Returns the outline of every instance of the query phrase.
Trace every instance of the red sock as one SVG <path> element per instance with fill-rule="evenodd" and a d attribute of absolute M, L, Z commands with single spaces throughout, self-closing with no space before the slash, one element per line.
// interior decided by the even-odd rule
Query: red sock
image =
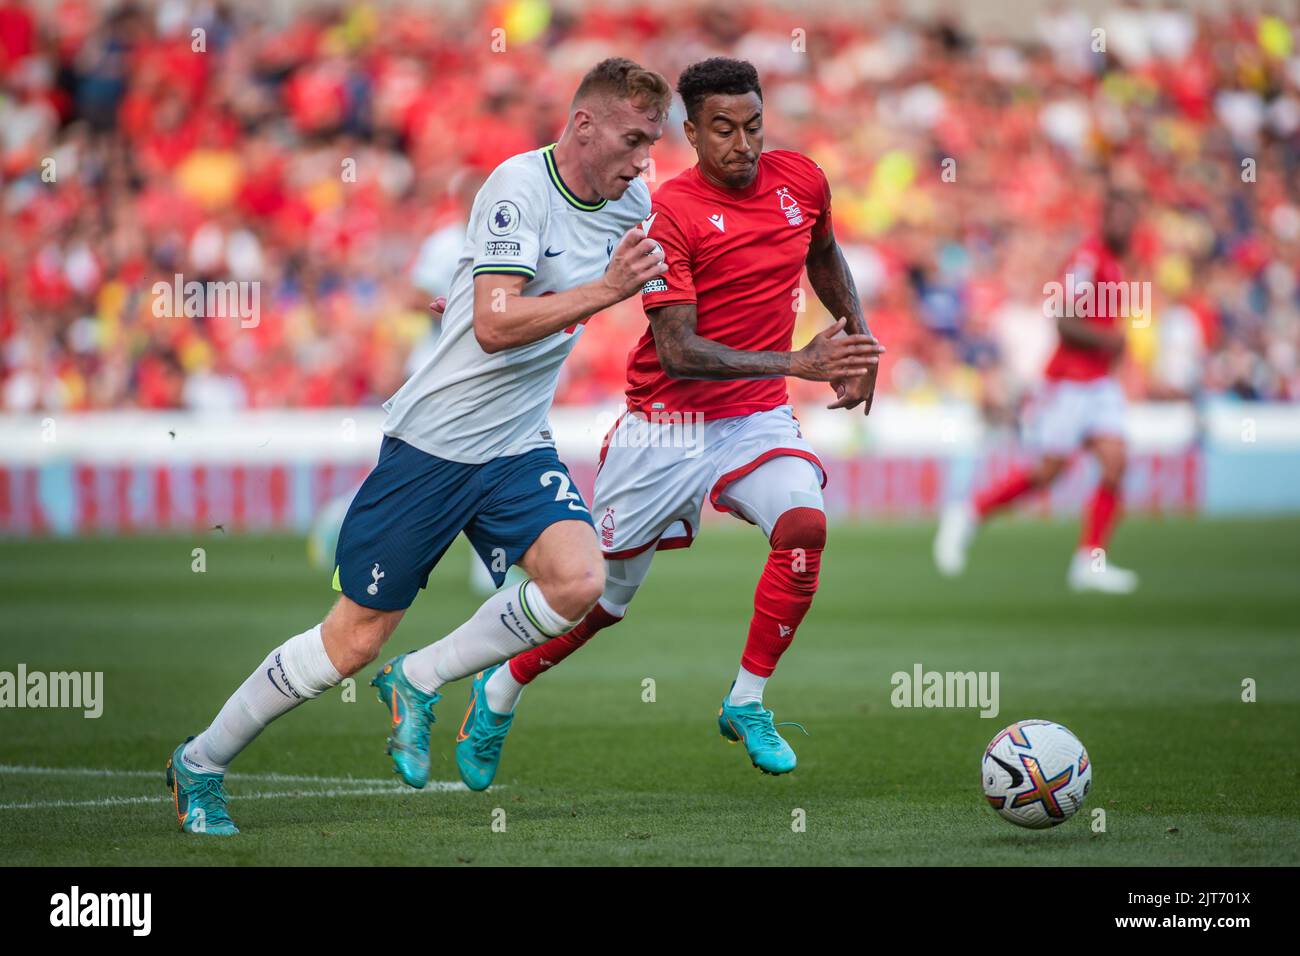
<path fill-rule="evenodd" d="M 769 677 L 774 671 L 778 660 L 793 640 L 795 632 L 810 607 L 817 588 L 820 563 L 826 537 L 825 515 L 821 510 L 812 508 L 794 508 L 782 514 L 773 529 L 771 540 L 772 548 L 756 589 L 754 603 L 755 607 L 741 663 L 746 670 L 758 676 Z"/>
<path fill-rule="evenodd" d="M 1086 510 L 1080 538 L 1080 547 L 1089 550 L 1097 548 L 1105 550 L 1118 517 L 1119 505 L 1118 489 L 1101 484 L 1096 490 Z"/>
<path fill-rule="evenodd" d="M 623 619 L 608 613 L 598 602 L 578 625 L 565 634 L 555 637 L 510 659 L 508 663 L 511 675 L 521 684 L 528 684 L 543 671 L 562 661 L 579 648 L 592 636 L 599 631 Z"/>
<path fill-rule="evenodd" d="M 991 513 L 1006 506 L 1032 489 L 1033 486 L 1029 470 L 1018 468 L 1003 479 L 979 492 L 974 499 L 974 507 L 978 516 L 982 519 Z"/>

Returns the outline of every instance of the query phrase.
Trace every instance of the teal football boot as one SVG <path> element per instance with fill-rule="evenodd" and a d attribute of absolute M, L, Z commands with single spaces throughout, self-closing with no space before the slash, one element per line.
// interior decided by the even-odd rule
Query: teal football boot
<path fill-rule="evenodd" d="M 773 712 L 763 708 L 759 702 L 753 702 L 740 706 L 734 706 L 729 703 L 730 690 L 723 700 L 718 719 L 721 736 L 732 743 L 743 742 L 753 765 L 765 773 L 773 775 L 785 774 L 795 769 L 797 761 L 793 750 L 777 731 L 773 719 Z M 793 722 L 782 722 L 795 726 L 803 727 Z"/>
<path fill-rule="evenodd" d="M 227 811 L 228 798 L 224 788 L 224 774 L 198 772 L 186 766 L 182 758 L 184 747 L 195 738 L 191 736 L 174 750 L 167 762 L 165 778 L 167 788 L 172 795 L 177 818 L 182 830 L 191 833 L 221 836 L 237 835 L 239 831 Z"/>
<path fill-rule="evenodd" d="M 462 779 L 469 789 L 479 791 L 486 789 L 493 781 L 499 764 L 503 743 L 513 720 L 513 714 L 499 714 L 489 709 L 484 688 L 488 679 L 502 665 L 498 664 L 476 675 L 472 684 L 471 699 L 457 736 L 456 759 Z"/>
<path fill-rule="evenodd" d="M 395 770 L 409 786 L 421 790 L 428 782 L 430 766 L 429 747 L 430 726 L 437 721 L 432 708 L 441 698 L 440 694 L 423 692 L 409 682 L 400 664 L 407 655 L 403 654 L 386 663 L 370 683 L 378 689 L 378 699 L 390 709 L 392 721 L 392 731 L 387 740 L 387 751 L 393 758 Z"/>

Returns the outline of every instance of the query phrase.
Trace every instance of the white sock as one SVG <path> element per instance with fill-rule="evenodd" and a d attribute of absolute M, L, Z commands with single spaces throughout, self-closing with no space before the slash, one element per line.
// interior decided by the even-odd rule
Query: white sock
<path fill-rule="evenodd" d="M 755 702 L 761 705 L 763 693 L 768 678 L 756 675 L 748 671 L 742 666 L 739 670 L 735 683 L 731 691 L 729 699 L 730 704 L 734 706 L 741 706 L 748 703 Z"/>
<path fill-rule="evenodd" d="M 516 588 L 507 587 L 488 598 L 470 619 L 450 634 L 431 645 L 406 655 L 402 665 L 405 676 L 417 687 L 427 693 L 435 693 L 444 684 L 476 673 L 570 630 L 579 621 L 568 621 L 552 609 L 535 583 L 529 579 Z"/>
<path fill-rule="evenodd" d="M 343 680 L 326 653 L 319 625 L 292 638 L 271 652 L 226 702 L 210 726 L 188 744 L 182 754 L 183 761 L 193 769 L 205 772 L 224 773 L 232 760 L 272 721 L 306 700 L 314 698 Z"/>
<path fill-rule="evenodd" d="M 492 675 L 484 685 L 487 707 L 495 713 L 503 715 L 513 713 L 523 690 L 526 685 L 519 683 L 513 676 L 508 666 L 502 666 Z"/>

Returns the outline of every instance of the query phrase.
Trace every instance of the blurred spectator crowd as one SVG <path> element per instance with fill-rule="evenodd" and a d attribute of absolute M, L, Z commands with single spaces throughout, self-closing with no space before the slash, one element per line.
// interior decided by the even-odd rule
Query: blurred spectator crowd
<path fill-rule="evenodd" d="M 1046 5 L 1016 38 L 971 29 L 955 17 L 914 18 L 900 5 L 709 6 L 659 0 L 616 5 L 518 0 L 490 5 L 229 3 L 0 0 L 0 406 L 13 411 L 124 407 L 204 409 L 377 404 L 398 388 L 436 330 L 425 304 L 446 288 L 460 248 L 467 207 L 484 176 L 503 158 L 556 140 L 579 77 L 605 55 L 628 55 L 674 80 L 685 64 L 720 52 L 754 61 L 765 84 L 766 146 L 800 149 L 821 163 L 832 183 L 835 230 L 856 274 L 871 328 L 888 347 L 879 390 L 916 402 L 967 399 L 1004 414 L 1036 380 L 1056 338 L 1043 293 L 1075 245 L 1094 230 L 1103 180 L 1120 179 L 1145 197 L 1129 265 L 1132 278 L 1153 283 L 1151 316 L 1133 325 L 1122 376 L 1132 397 L 1156 399 L 1227 394 L 1250 400 L 1300 399 L 1300 15 L 1228 9 L 1205 17 L 1171 5 L 1115 4 L 1099 16 Z M 627 350 L 645 325 L 635 300 L 590 322 L 563 375 L 559 403 L 599 403 L 621 395 Z M 260 282 L 260 320 L 157 315 L 153 284 L 184 280 Z M 693 164 L 677 104 L 655 156 L 655 183 Z M 827 319 L 812 295 L 795 337 L 800 343 Z M 796 382 L 797 401 L 826 403 L 826 386 Z"/>

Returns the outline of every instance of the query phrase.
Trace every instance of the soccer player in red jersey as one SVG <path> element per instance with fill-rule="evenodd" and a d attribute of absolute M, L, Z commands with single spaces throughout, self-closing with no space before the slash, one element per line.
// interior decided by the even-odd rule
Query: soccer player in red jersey
<path fill-rule="evenodd" d="M 658 549 L 688 547 L 695 539 L 704 502 L 759 526 L 770 543 L 737 676 L 719 711 L 719 730 L 726 739 L 743 742 L 754 766 L 773 775 L 792 771 L 797 759 L 762 703 L 764 687 L 813 601 L 826 532 L 822 492 L 826 474 L 791 413 L 785 376 L 830 383 L 837 397 L 828 407 L 870 410 L 881 347 L 867 329 L 852 276 L 832 232 L 829 183 L 818 165 L 795 151 L 763 149 L 763 97 L 755 68 L 744 61 L 713 57 L 684 69 L 677 86 L 688 113 L 684 128 L 699 163 L 658 189 L 643 230 L 661 245 L 669 271 L 646 284 L 641 295 L 650 325 L 628 358 L 627 410 L 606 436 L 596 480 L 593 513 L 606 565 L 606 584 L 597 606 L 572 630 L 479 675 L 457 740 L 457 762 L 466 785 L 479 790 L 491 783 L 521 689 L 605 628 L 621 622 Z M 801 276 L 805 268 L 815 293 L 837 321 L 795 352 L 792 343 Z"/>
<path fill-rule="evenodd" d="M 1081 447 L 1093 453 L 1100 467 L 1100 481 L 1085 511 L 1079 543 L 1066 576 L 1072 590 L 1130 594 L 1137 586 L 1137 574 L 1109 563 L 1105 553 L 1119 513 L 1121 487 L 1126 465 L 1126 444 L 1124 434 L 1125 397 L 1113 370 L 1125 347 L 1125 322 L 1134 312 L 1137 301 L 1124 277 L 1123 262 L 1137 216 L 1137 205 L 1130 195 L 1113 187 L 1104 197 L 1101 234 L 1084 241 L 1071 256 L 1059 288 L 1065 292 L 1051 310 L 1056 314 L 1060 341 L 1045 370 L 1045 384 L 1027 412 L 1026 443 L 1037 451 L 1036 462 L 977 492 L 971 501 L 951 505 L 944 511 L 934 543 L 934 559 L 941 573 L 952 577 L 964 571 L 970 546 L 979 526 L 992 515 L 1029 493 L 1047 487 L 1063 473 L 1073 454 Z"/>

